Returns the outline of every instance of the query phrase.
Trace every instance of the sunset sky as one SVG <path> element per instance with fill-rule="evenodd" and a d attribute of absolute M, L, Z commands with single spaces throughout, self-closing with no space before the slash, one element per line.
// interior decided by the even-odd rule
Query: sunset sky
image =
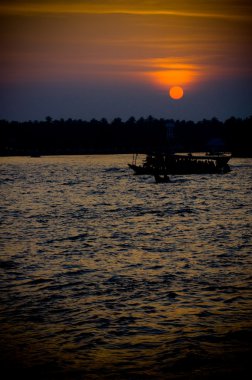
<path fill-rule="evenodd" d="M 10 120 L 41 120 L 49 115 L 54 118 L 100 119 L 104 117 L 110 120 L 118 116 L 125 120 L 132 116 L 137 118 L 149 116 L 190 120 L 216 117 L 223 121 L 230 116 L 243 117 L 252 115 L 252 0 L 107 0 L 75 0 L 71 1 L 57 0 L 5 0 L 0 5 L 1 38 L 0 117 Z M 185 93 L 181 99 L 175 100 L 170 98 L 169 91 L 172 86 L 181 86 Z"/>

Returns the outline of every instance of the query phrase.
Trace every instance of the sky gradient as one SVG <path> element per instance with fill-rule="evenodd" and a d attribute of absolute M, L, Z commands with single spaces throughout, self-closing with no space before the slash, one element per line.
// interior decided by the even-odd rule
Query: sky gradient
<path fill-rule="evenodd" d="M 48 115 L 54 118 L 81 118 L 87 120 L 104 117 L 110 120 L 118 116 L 124 120 L 132 116 L 137 118 L 149 116 L 191 120 L 216 117 L 223 120 L 231 116 L 244 117 L 252 114 L 252 6 L 249 0 L 224 0 L 158 1 L 144 0 L 140 1 L 114 0 L 104 2 L 99 0 L 81 1 L 1 1 L 0 7 L 1 35 L 0 118 L 11 120 L 42 120 Z M 179 100 L 174 100 L 169 97 L 170 86 L 182 86 L 185 96 Z"/>

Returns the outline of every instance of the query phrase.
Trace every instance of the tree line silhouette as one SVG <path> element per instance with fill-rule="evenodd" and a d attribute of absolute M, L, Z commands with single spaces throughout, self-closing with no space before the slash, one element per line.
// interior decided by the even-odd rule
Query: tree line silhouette
<path fill-rule="evenodd" d="M 151 116 L 137 120 L 132 116 L 125 122 L 120 118 L 116 118 L 109 123 L 106 119 L 85 121 L 80 119 L 55 120 L 48 116 L 42 121 L 28 121 L 24 122 L 0 120 L 0 155 L 27 155 L 82 154 L 146 153 L 152 151 L 167 151 L 168 149 L 179 152 L 208 151 L 212 149 L 231 152 L 235 156 L 252 157 L 251 139 L 252 121 L 252 116 L 243 119 L 232 117 L 223 122 L 215 118 L 195 122 L 191 121 L 167 119 L 158 119 Z"/>

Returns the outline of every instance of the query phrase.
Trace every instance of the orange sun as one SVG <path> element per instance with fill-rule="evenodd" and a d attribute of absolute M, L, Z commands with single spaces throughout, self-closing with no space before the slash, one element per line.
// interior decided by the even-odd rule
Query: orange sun
<path fill-rule="evenodd" d="M 176 99 L 180 99 L 182 98 L 184 93 L 183 89 L 179 86 L 174 86 L 170 88 L 169 93 L 169 94 L 172 99 L 178 100 Z"/>

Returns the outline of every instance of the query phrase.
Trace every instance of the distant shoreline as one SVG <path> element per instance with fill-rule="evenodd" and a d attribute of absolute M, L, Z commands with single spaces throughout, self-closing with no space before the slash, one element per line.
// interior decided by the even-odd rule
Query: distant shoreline
<path fill-rule="evenodd" d="M 58 152 L 54 153 L 48 153 L 42 154 L 44 153 L 34 155 L 29 153 L 29 152 L 20 153 L 6 154 L 0 154 L 0 157 L 4 158 L 5 157 L 22 157 L 39 158 L 43 157 L 64 156 L 85 156 L 106 155 L 131 155 L 137 152 L 113 151 L 108 152 L 102 151 L 88 151 L 90 152 L 85 152 L 79 153 L 81 152 L 73 153 L 75 152 L 65 153 Z M 231 159 L 234 158 L 252 158 L 252 155 L 233 155 L 233 153 Z M 144 152 L 138 152 L 138 154 L 142 154 L 143 155 L 148 154 Z M 186 153 L 184 152 L 175 152 L 178 153 Z M 191 151 L 191 153 L 195 153 L 197 152 Z"/>
<path fill-rule="evenodd" d="M 232 117 L 223 122 L 215 118 L 198 122 L 168 119 L 157 119 L 150 116 L 136 120 L 133 116 L 125 122 L 120 118 L 115 118 L 111 123 L 105 119 L 88 121 L 68 119 L 54 120 L 48 116 L 44 121 L 10 122 L 0 119 L 0 156 L 18 156 L 61 155 L 120 154 L 159 152 L 208 152 L 212 151 L 219 152 L 232 152 L 233 157 L 252 157 L 252 143 L 251 138 L 252 116 L 243 119 Z"/>

